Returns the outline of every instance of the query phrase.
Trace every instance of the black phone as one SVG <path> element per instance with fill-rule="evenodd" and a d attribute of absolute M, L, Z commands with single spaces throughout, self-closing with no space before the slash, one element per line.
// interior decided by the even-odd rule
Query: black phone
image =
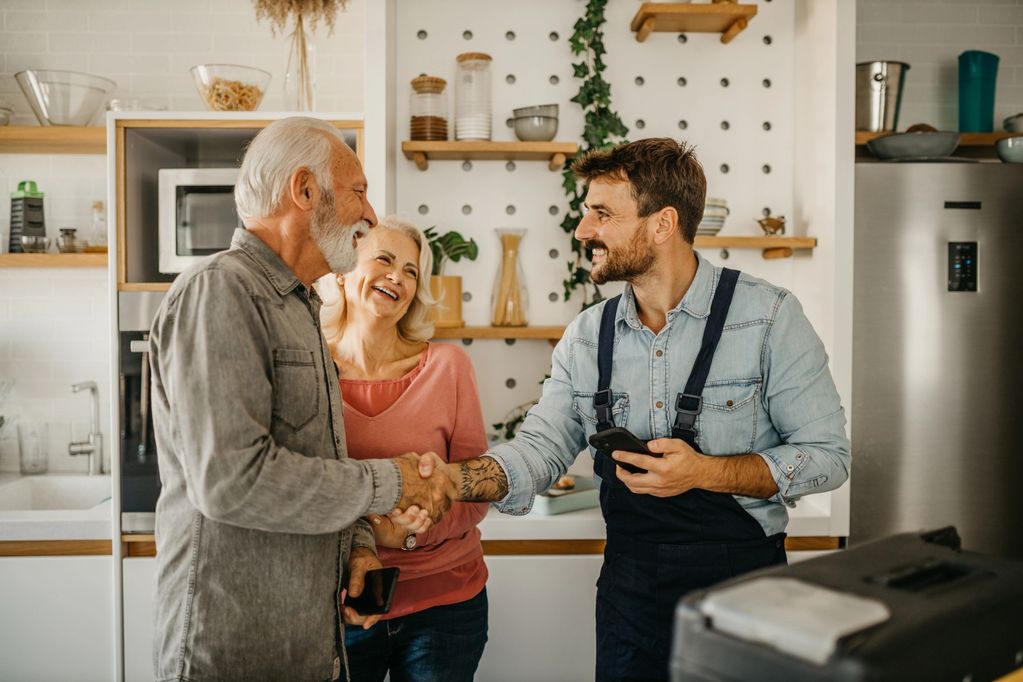
<path fill-rule="evenodd" d="M 648 451 L 645 443 L 625 428 L 619 427 L 613 427 L 593 434 L 589 438 L 589 444 L 599 451 L 604 451 L 610 456 L 611 451 L 617 450 L 638 453 L 658 457 L 662 455 Z M 625 462 L 615 461 L 617 465 L 632 473 L 647 473 L 647 470 Z"/>
<path fill-rule="evenodd" d="M 361 615 L 370 615 L 385 614 L 389 612 L 398 579 L 399 567 L 387 567 L 367 571 L 365 575 L 365 581 L 362 593 L 357 598 L 346 593 L 343 603 L 357 612 Z"/>

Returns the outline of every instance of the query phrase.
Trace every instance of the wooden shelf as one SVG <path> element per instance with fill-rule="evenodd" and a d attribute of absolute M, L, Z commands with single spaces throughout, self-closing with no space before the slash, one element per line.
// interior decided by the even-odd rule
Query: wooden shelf
<path fill-rule="evenodd" d="M 528 326 L 524 327 L 505 327 L 483 326 L 473 327 L 468 326 L 455 328 L 436 328 L 433 339 L 523 339 L 557 341 L 562 337 L 565 328 L 563 326 L 547 327 Z"/>
<path fill-rule="evenodd" d="M 427 170 L 430 159 L 439 160 L 532 160 L 547 161 L 549 169 L 556 172 L 565 164 L 566 160 L 578 153 L 578 144 L 569 142 L 504 142 L 482 141 L 403 141 L 402 150 L 406 158 L 414 161 L 420 170 Z"/>
<path fill-rule="evenodd" d="M 107 263 L 107 253 L 17 253 L 9 254 L 0 254 L 0 268 L 19 267 L 48 268 L 83 267 L 105 267 Z"/>
<path fill-rule="evenodd" d="M 748 22 L 757 12 L 757 6 L 752 4 L 714 3 L 694 4 L 684 3 L 654 3 L 648 2 L 642 4 L 631 22 L 631 30 L 635 32 L 637 42 L 644 42 L 652 32 L 688 33 L 692 32 L 721 33 L 721 42 L 726 44 L 748 26 Z"/>
<path fill-rule="evenodd" d="M 698 248 L 737 249 L 761 249 L 764 259 L 771 259 L 791 257 L 794 250 L 814 249 L 818 243 L 816 237 L 756 236 L 714 237 L 702 236 L 696 236 L 694 246 Z"/>
<path fill-rule="evenodd" d="M 1023 133 L 1017 132 L 993 132 L 989 133 L 961 133 L 959 147 L 993 147 L 997 141 L 1006 138 L 1019 136 L 1023 136 Z M 855 142 L 857 146 L 864 145 L 870 140 L 892 134 L 887 132 L 855 131 Z"/>
<path fill-rule="evenodd" d="M 0 126 L 0 153 L 90 154 L 106 154 L 106 129 L 101 127 L 57 126 Z"/>

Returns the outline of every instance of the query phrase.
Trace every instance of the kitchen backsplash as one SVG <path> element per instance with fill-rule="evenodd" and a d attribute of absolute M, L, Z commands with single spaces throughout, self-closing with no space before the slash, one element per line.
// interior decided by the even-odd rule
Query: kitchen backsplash
<path fill-rule="evenodd" d="M 104 470 L 109 471 L 110 444 L 109 415 L 110 356 L 107 272 L 105 268 L 70 269 L 0 268 L 0 379 L 14 379 L 13 391 L 0 406 L 7 422 L 0 433 L 0 472 L 18 471 L 16 423 L 22 419 L 46 424 L 51 471 L 87 471 L 87 458 L 68 456 L 67 445 L 71 440 L 84 440 L 89 428 L 91 403 L 87 392 L 72 394 L 71 383 L 93 380 L 99 385 L 101 430 L 104 440 Z"/>
<path fill-rule="evenodd" d="M 1001 130 L 1003 118 L 1023 111 L 1023 3 L 1019 0 L 960 0 L 953 2 L 920 2 L 916 0 L 860 0 L 857 4 L 857 61 L 894 60 L 910 63 L 898 127 L 903 129 L 915 123 L 929 123 L 943 130 L 958 130 L 958 55 L 965 50 L 983 50 L 1000 56 L 995 105 L 995 130 Z"/>
<path fill-rule="evenodd" d="M 284 110 L 283 86 L 289 45 L 287 34 L 273 37 L 268 20 L 257 22 L 251 0 L 45 0 L 3 0 L 0 4 L 0 100 L 15 108 L 14 124 L 35 125 L 35 120 L 12 75 L 28 68 L 71 69 L 108 77 L 118 83 L 114 98 L 138 98 L 176 110 L 204 110 L 188 69 L 199 63 L 235 63 L 263 68 L 273 75 L 261 109 L 267 111 Z M 364 0 L 349 0 L 346 12 L 338 16 L 334 32 L 328 40 L 325 26 L 319 26 L 315 32 L 317 110 L 358 113 L 363 110 Z"/>

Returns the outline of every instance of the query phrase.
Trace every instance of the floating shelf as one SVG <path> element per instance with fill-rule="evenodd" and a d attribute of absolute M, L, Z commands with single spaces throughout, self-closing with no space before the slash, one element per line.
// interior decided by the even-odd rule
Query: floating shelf
<path fill-rule="evenodd" d="M 643 3 L 632 20 L 631 30 L 635 32 L 637 42 L 644 42 L 652 32 L 688 33 L 692 32 L 721 33 L 721 42 L 726 44 L 748 26 L 748 22 L 757 12 L 756 5 L 722 2 L 701 4 L 677 3 Z"/>
<path fill-rule="evenodd" d="M 420 170 L 427 170 L 430 159 L 439 160 L 534 160 L 547 161 L 550 170 L 555 171 L 560 169 L 568 159 L 578 153 L 578 144 L 569 142 L 504 142 L 482 141 L 403 141 L 402 150 L 406 158 L 414 161 Z"/>
<path fill-rule="evenodd" d="M 106 154 L 106 129 L 102 127 L 56 126 L 0 126 L 0 153 L 88 154 Z"/>
<path fill-rule="evenodd" d="M 961 133 L 959 147 L 993 147 L 997 141 L 1006 138 L 1019 136 L 1023 136 L 1023 133 L 1017 132 L 993 132 L 989 133 Z M 888 132 L 855 131 L 855 142 L 857 146 L 864 145 L 870 140 L 892 134 Z"/>
<path fill-rule="evenodd" d="M 747 237 L 738 236 L 734 237 L 704 236 L 696 236 L 694 246 L 698 248 L 737 249 L 761 249 L 763 257 L 767 259 L 787 258 L 792 256 L 794 250 L 814 249 L 818 240 L 814 237 L 778 236 L 770 237 L 766 236 L 762 237 L 753 236 Z"/>
<path fill-rule="evenodd" d="M 564 332 L 565 327 L 561 326 L 551 327 L 526 326 L 522 327 L 466 326 L 457 328 L 437 328 L 434 333 L 434 339 L 526 339 L 556 341 L 560 339 Z"/>
<path fill-rule="evenodd" d="M 105 267 L 107 263 L 107 253 L 9 253 L 0 255 L 0 268 L 19 267 L 48 268 L 83 267 Z"/>

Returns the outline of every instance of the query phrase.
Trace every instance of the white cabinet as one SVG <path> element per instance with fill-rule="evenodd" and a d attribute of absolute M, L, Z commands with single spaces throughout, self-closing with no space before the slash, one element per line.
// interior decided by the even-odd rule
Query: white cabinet
<path fill-rule="evenodd" d="M 152 654 L 154 605 L 156 586 L 155 580 L 156 558 L 125 558 L 122 563 L 123 598 L 124 682 L 150 682 L 154 679 L 153 658 Z"/>
<path fill-rule="evenodd" d="M 544 556 L 486 556 L 485 560 L 490 572 L 487 588 L 489 601 L 489 638 L 475 679 L 491 682 L 534 680 L 548 682 L 590 681 L 594 679 L 596 582 L 603 559 L 602 555 L 548 555 Z"/>
<path fill-rule="evenodd" d="M 114 677 L 113 608 L 113 582 L 112 559 L 108 556 L 85 556 L 81 557 L 0 557 L 0 680 L 22 682 L 64 680 L 109 682 Z"/>

